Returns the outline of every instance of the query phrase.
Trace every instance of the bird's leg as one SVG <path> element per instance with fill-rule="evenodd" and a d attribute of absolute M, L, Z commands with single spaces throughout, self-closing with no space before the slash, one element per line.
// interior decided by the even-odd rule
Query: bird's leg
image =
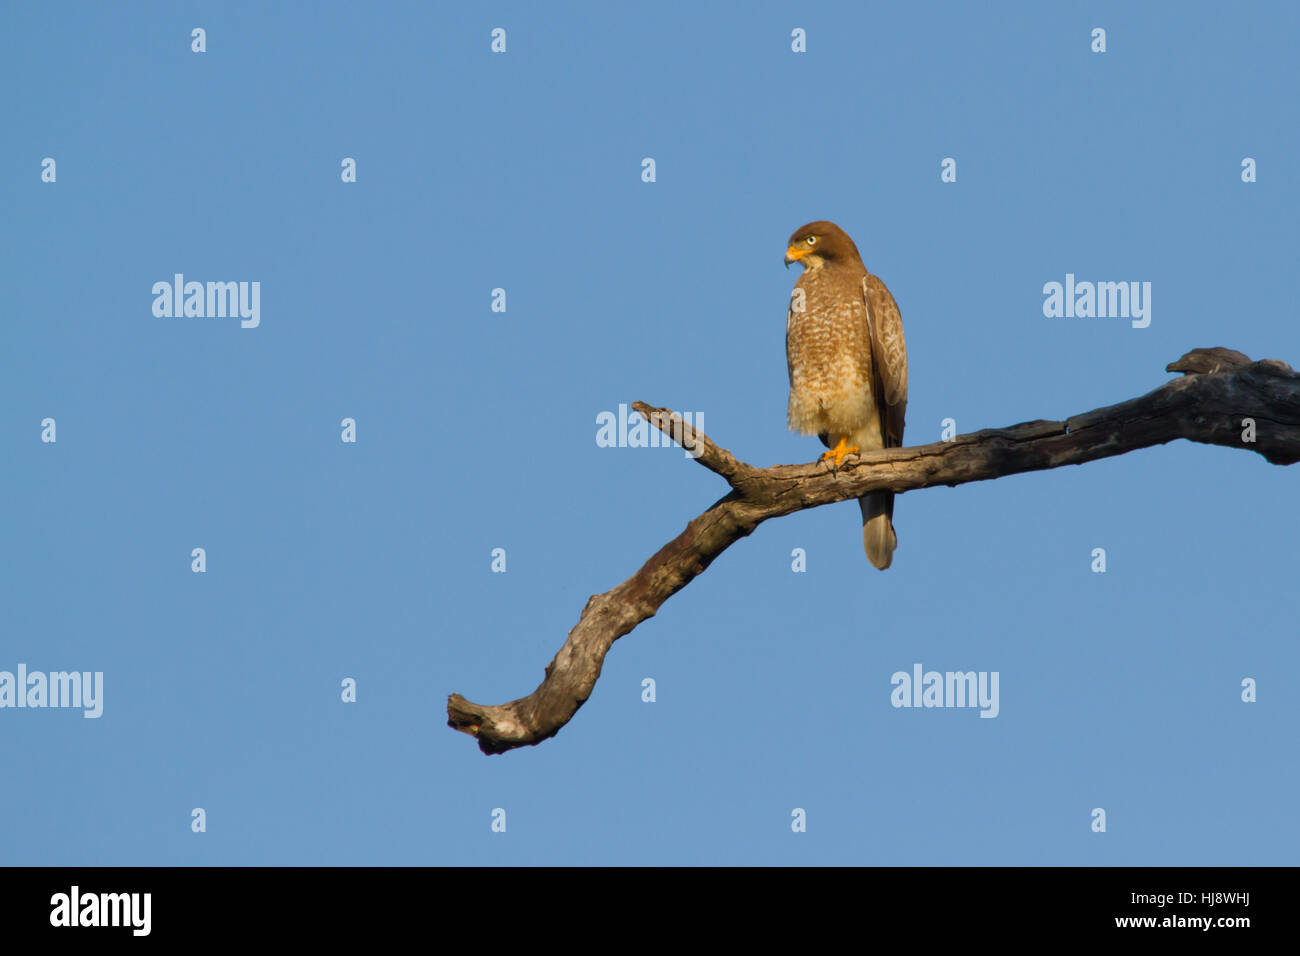
<path fill-rule="evenodd" d="M 828 451 L 822 454 L 818 461 L 824 461 L 829 458 L 833 458 L 832 468 L 833 472 L 837 472 L 838 468 L 846 456 L 851 454 L 858 455 L 861 449 L 857 446 L 847 446 L 847 436 L 841 436 L 836 446 Z"/>

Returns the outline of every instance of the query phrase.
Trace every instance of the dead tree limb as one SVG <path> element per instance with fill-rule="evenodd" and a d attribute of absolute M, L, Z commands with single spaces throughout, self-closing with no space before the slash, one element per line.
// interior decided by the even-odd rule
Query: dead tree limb
<path fill-rule="evenodd" d="M 1231 349 L 1196 349 L 1166 368 L 1186 374 L 1141 397 L 1057 421 L 1041 420 L 959 436 L 947 442 L 868 453 L 847 462 L 834 475 L 825 464 L 782 465 L 762 469 L 742 462 L 670 411 L 634 402 L 636 410 L 694 454 L 698 462 L 726 480 L 732 490 L 700 515 L 622 584 L 590 598 L 560 651 L 546 668 L 544 681 L 532 694 L 502 705 L 477 705 L 454 693 L 448 698 L 448 725 L 475 737 L 487 755 L 538 743 L 558 733 L 591 694 L 609 648 L 709 566 L 728 547 L 769 519 L 887 489 L 899 493 L 932 486 L 957 484 L 1082 463 L 1180 439 L 1254 451 L 1273 464 L 1288 465 L 1300 460 L 1300 376 L 1282 361 L 1253 361 Z"/>

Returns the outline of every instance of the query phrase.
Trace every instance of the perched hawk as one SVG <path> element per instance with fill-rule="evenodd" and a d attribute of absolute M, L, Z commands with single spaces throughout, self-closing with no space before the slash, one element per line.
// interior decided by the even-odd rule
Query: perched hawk
<path fill-rule="evenodd" d="M 817 221 L 797 229 L 789 240 L 785 263 L 800 262 L 805 270 L 795 284 L 787 319 L 787 354 L 790 385 L 788 426 L 801 434 L 816 434 L 830 450 L 822 455 L 837 469 L 847 454 L 902 445 L 907 394 L 907 358 L 900 312 L 884 282 L 867 271 L 851 238 L 833 222 Z M 892 526 L 894 493 L 878 492 L 860 497 L 865 552 L 874 567 L 889 568 L 898 541 Z"/>

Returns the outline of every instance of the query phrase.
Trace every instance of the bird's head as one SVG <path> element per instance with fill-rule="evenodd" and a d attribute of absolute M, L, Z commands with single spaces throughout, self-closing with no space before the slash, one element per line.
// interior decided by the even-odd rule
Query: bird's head
<path fill-rule="evenodd" d="M 815 269 L 826 263 L 860 260 L 858 250 L 849 236 L 837 225 L 828 221 L 817 221 L 802 226 L 791 235 L 784 261 L 787 267 L 793 262 L 800 262 L 807 269 Z"/>

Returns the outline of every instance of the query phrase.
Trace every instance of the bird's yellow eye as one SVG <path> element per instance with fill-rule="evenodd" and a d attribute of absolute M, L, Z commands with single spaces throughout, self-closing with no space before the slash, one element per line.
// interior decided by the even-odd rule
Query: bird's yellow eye
<path fill-rule="evenodd" d="M 808 236 L 805 241 L 810 246 L 815 244 L 817 240 L 817 236 Z"/>

